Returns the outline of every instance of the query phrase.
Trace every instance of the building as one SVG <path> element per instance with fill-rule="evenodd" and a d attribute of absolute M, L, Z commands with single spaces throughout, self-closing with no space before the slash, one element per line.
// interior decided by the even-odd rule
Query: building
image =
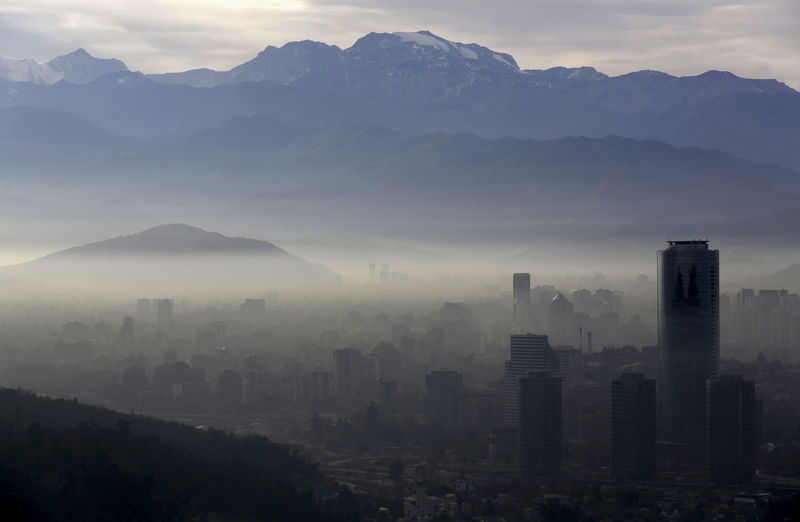
<path fill-rule="evenodd" d="M 519 379 L 519 415 L 517 429 L 517 460 L 520 473 L 525 477 L 549 476 L 558 474 L 561 468 L 562 454 L 562 445 L 561 378 L 551 372 L 531 372 Z"/>
<path fill-rule="evenodd" d="M 363 372 L 364 368 L 364 364 L 360 350 L 352 348 L 346 348 L 335 350 L 333 356 L 334 378 L 334 390 L 336 394 L 347 397 L 351 397 L 355 395 L 362 389 L 364 378 Z"/>
<path fill-rule="evenodd" d="M 668 241 L 668 247 L 658 253 L 658 327 L 659 349 L 659 427 L 665 440 L 687 443 L 692 450 L 702 452 L 706 422 L 706 379 L 716 378 L 719 355 L 719 252 L 708 248 L 708 240 Z"/>
<path fill-rule="evenodd" d="M 531 316 L 531 282 L 529 273 L 515 273 L 513 276 L 513 317 L 515 329 L 522 331 L 527 330 Z"/>
<path fill-rule="evenodd" d="M 265 318 L 266 312 L 266 299 L 254 299 L 248 298 L 240 305 L 239 309 L 243 319 L 248 322 L 256 322 L 261 321 Z"/>
<path fill-rule="evenodd" d="M 428 408 L 428 412 L 432 420 L 438 423 L 449 424 L 455 424 L 458 420 L 458 407 L 464 393 L 463 382 L 463 376 L 458 372 L 447 370 L 439 370 L 428 373 L 425 378 L 426 392 L 426 401 Z"/>
<path fill-rule="evenodd" d="M 656 439 L 657 435 L 656 412 L 656 380 L 646 378 L 640 373 L 624 373 L 611 381 L 611 458 L 612 476 L 618 480 L 646 480 L 652 478 L 656 469 Z"/>
<path fill-rule="evenodd" d="M 156 303 L 156 311 L 157 329 L 160 330 L 168 329 L 172 324 L 173 320 L 174 300 L 170 299 L 159 299 Z"/>
<path fill-rule="evenodd" d="M 135 339 L 135 323 L 133 318 L 129 316 L 123 317 L 123 322 L 119 333 L 118 338 L 119 343 L 129 345 L 133 343 Z"/>
<path fill-rule="evenodd" d="M 720 485 L 731 485 L 746 484 L 751 481 L 754 474 L 755 446 L 755 387 L 753 381 L 745 380 L 739 375 L 723 375 L 716 379 L 708 379 L 707 386 L 708 420 L 707 437 L 707 458 L 709 478 L 714 483 Z"/>
<path fill-rule="evenodd" d="M 546 335 L 526 334 L 522 335 L 510 335 L 509 360 L 505 362 L 504 383 L 503 417 L 505 425 L 511 427 L 517 427 L 517 417 L 519 392 L 517 380 L 533 371 L 558 371 L 557 360 Z"/>
<path fill-rule="evenodd" d="M 493 427 L 497 424 L 498 418 L 498 401 L 496 389 L 485 389 L 483 390 L 470 390 L 464 393 L 459 409 L 459 413 L 462 425 L 471 429 L 488 429 Z"/>
<path fill-rule="evenodd" d="M 562 293 L 557 293 L 549 303 L 547 307 L 547 332 L 551 339 L 558 344 L 574 344 L 578 337 L 578 327 L 575 320 L 574 307 Z"/>
<path fill-rule="evenodd" d="M 573 388 L 579 385 L 583 380 L 584 369 L 583 360 L 583 355 L 580 349 L 571 347 L 561 346 L 555 348 L 554 352 L 558 361 L 558 370 L 559 374 L 562 378 L 562 382 L 565 391 Z"/>
<path fill-rule="evenodd" d="M 229 369 L 221 372 L 217 380 L 217 397 L 218 403 L 223 412 L 235 412 L 241 410 L 244 401 L 243 386 L 243 381 L 240 372 Z"/>
<path fill-rule="evenodd" d="M 137 319 L 141 322 L 148 322 L 152 320 L 152 302 L 150 299 L 142 298 L 137 300 L 137 310 L 136 315 Z"/>

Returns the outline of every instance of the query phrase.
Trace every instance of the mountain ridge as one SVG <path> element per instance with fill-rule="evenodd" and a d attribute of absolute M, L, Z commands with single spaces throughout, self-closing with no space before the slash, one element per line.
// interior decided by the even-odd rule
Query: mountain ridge
<path fill-rule="evenodd" d="M 193 131 L 214 126 L 235 116 L 268 115 L 300 127 L 350 123 L 372 123 L 412 133 L 471 133 L 490 138 L 504 137 L 550 139 L 568 136 L 602 137 L 612 135 L 663 141 L 673 145 L 720 149 L 757 163 L 769 162 L 800 171 L 800 93 L 776 80 L 749 79 L 713 69 L 699 75 L 678 77 L 648 69 L 612 77 L 590 68 L 520 69 L 512 56 L 479 45 L 454 42 L 427 31 L 392 33 L 368 33 L 346 49 L 308 40 L 266 47 L 256 57 L 225 72 L 206 69 L 150 76 L 125 70 L 102 74 L 88 83 L 59 82 L 49 85 L 0 80 L 0 106 L 28 105 L 70 112 L 120 135 L 146 138 Z"/>
<path fill-rule="evenodd" d="M 210 232 L 184 223 L 171 223 L 154 226 L 143 231 L 77 246 L 44 256 L 41 260 L 71 256 L 114 255 L 190 255 L 220 253 L 258 253 L 286 257 L 297 257 L 269 242 L 250 238 L 226 236 L 217 232 Z"/>

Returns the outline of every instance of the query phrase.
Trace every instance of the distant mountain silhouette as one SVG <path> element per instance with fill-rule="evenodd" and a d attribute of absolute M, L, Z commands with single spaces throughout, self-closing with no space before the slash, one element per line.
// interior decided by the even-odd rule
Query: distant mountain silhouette
<path fill-rule="evenodd" d="M 82 288 L 93 288 L 99 285 L 107 289 L 112 287 L 121 292 L 141 292 L 143 288 L 186 294 L 193 291 L 233 293 L 262 285 L 269 288 L 305 286 L 314 283 L 335 281 L 335 274 L 325 267 L 291 254 L 271 243 L 254 239 L 227 236 L 183 224 L 165 224 L 137 233 L 66 249 L 23 264 L 6 267 L 0 270 L 0 280 L 11 288 L 18 286 L 38 288 L 43 285 L 57 291 L 77 291 Z"/>
<path fill-rule="evenodd" d="M 685 78 L 648 70 L 610 77 L 590 67 L 523 70 L 511 56 L 479 45 L 454 42 L 427 31 L 412 33 L 369 33 L 346 49 L 310 41 L 292 42 L 280 47 L 267 47 L 253 59 L 228 71 L 197 70 L 148 76 L 123 71 L 103 75 L 84 85 L 62 82 L 47 86 L 9 81 L 0 91 L 0 105 L 30 105 L 68 111 L 119 134 L 144 137 L 191 131 L 215 125 L 234 116 L 269 115 L 297 126 L 360 123 L 378 124 L 413 133 L 472 133 L 483 136 L 549 139 L 570 136 L 604 137 L 614 135 L 722 150 L 758 163 L 772 162 L 800 171 L 800 93 L 777 81 L 740 78 L 726 71 L 713 71 Z M 20 76 L 4 75 L 12 81 Z"/>
<path fill-rule="evenodd" d="M 58 185 L 80 197 L 95 190 L 128 203 L 152 205 L 152 194 L 167 198 L 213 200 L 230 206 L 229 215 L 278 222 L 303 220 L 308 225 L 303 234 L 322 234 L 321 226 L 377 238 L 385 234 L 396 239 L 428 237 L 442 228 L 423 224 L 436 223 L 450 231 L 448 239 L 473 240 L 482 233 L 498 238 L 536 235 L 571 238 L 611 234 L 635 238 L 695 229 L 680 228 L 686 223 L 718 236 L 748 238 L 764 242 L 794 242 L 787 226 L 799 205 L 800 174 L 771 165 L 756 164 L 721 152 L 618 137 L 540 140 L 508 138 L 490 139 L 468 134 L 409 134 L 377 125 L 341 124 L 300 129 L 268 116 L 239 117 L 197 132 L 126 143 L 117 148 L 101 145 L 106 135 L 86 140 L 85 150 L 109 152 L 99 161 L 89 153 Z M 43 146 L 30 156 L 43 163 L 52 150 Z M 453 209 L 467 209 L 474 213 L 454 213 Z M 777 226 L 764 227 L 768 218 Z M 0 134 L 0 151 L 5 144 Z"/>
<path fill-rule="evenodd" d="M 137 233 L 75 247 L 51 254 L 41 259 L 50 259 L 68 257 L 78 257 L 136 255 L 218 254 L 252 253 L 285 258 L 293 258 L 289 253 L 269 242 L 254 239 L 237 237 L 229 237 L 219 233 L 206 231 L 196 227 L 184 224 L 163 224 Z M 295 258 L 299 262 L 306 262 L 299 258 Z"/>
<path fill-rule="evenodd" d="M 766 288 L 787 289 L 793 292 L 800 292 L 800 262 L 791 265 L 771 275 L 762 278 L 754 282 L 761 286 L 761 288 Z"/>

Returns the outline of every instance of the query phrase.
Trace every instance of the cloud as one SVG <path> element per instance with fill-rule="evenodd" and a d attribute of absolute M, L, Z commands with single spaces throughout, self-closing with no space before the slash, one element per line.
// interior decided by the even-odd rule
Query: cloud
<path fill-rule="evenodd" d="M 800 3 L 795 0 L 604 0 L 462 0 L 458 2 L 435 0 L 195 0 L 105 0 L 8 0 L 0 6 L 0 55 L 11 58 L 32 57 L 42 61 L 82 46 L 97 55 L 121 58 L 132 68 L 149 72 L 162 72 L 201 67 L 227 69 L 253 57 L 263 47 L 307 38 L 347 47 L 367 32 L 427 29 L 453 40 L 478 43 L 513 55 L 524 68 L 591 65 L 611 75 L 643 69 L 656 69 L 679 75 L 695 75 L 709 69 L 720 69 L 751 77 L 774 77 L 800 89 Z"/>

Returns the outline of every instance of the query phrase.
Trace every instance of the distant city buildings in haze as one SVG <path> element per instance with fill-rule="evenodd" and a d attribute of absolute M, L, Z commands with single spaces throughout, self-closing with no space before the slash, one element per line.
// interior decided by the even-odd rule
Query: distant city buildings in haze
<path fill-rule="evenodd" d="M 668 241 L 668 247 L 658 253 L 658 303 L 659 373 L 659 428 L 665 438 L 671 441 L 689 443 L 694 450 L 701 450 L 705 439 L 706 413 L 706 381 L 717 376 L 719 355 L 719 252 L 708 248 L 708 242 L 700 240 Z"/>

